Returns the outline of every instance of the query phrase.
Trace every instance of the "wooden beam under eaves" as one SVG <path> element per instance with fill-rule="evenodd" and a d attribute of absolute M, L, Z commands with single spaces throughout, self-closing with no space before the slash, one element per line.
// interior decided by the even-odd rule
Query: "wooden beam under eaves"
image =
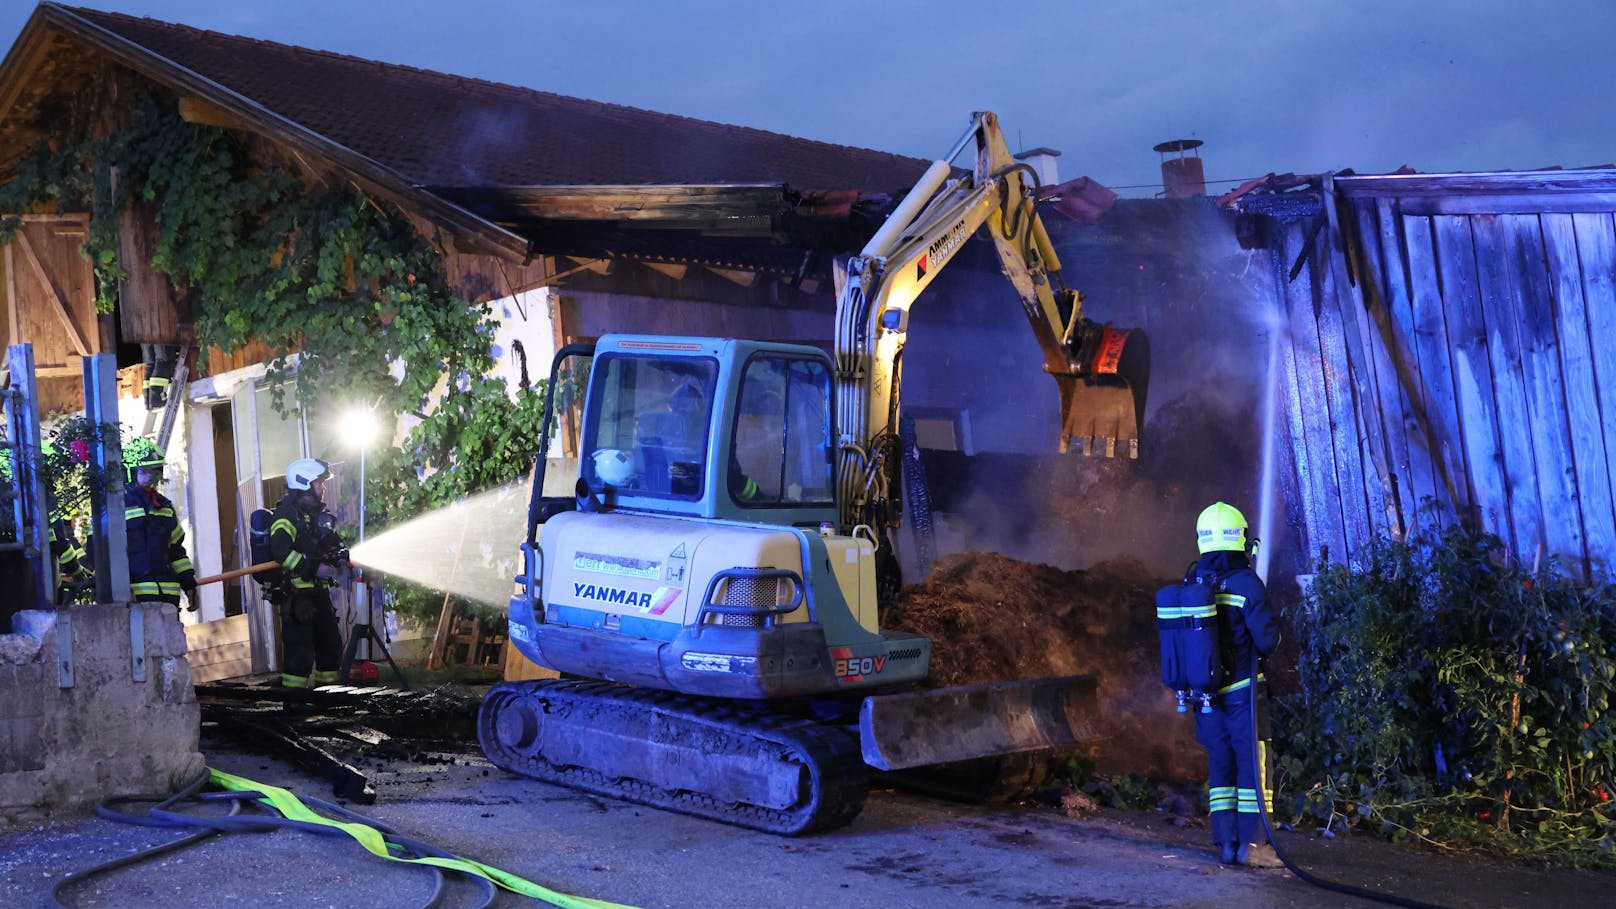
<path fill-rule="evenodd" d="M 235 130 L 243 130 L 249 128 L 241 119 L 220 107 L 196 96 L 184 96 L 178 100 L 178 114 L 184 122 Z"/>
<path fill-rule="evenodd" d="M 752 287 L 757 281 L 758 273 L 754 271 L 729 269 L 707 266 L 710 271 L 742 287 Z"/>
<path fill-rule="evenodd" d="M 656 262 L 641 261 L 644 266 L 676 280 L 683 280 L 688 270 L 688 265 Z"/>
<path fill-rule="evenodd" d="M 494 221 L 558 220 L 567 221 L 631 222 L 643 226 L 721 231 L 726 234 L 770 236 L 775 219 L 794 208 L 782 184 L 630 185 L 494 187 L 425 187 L 432 193 L 462 205 Z"/>

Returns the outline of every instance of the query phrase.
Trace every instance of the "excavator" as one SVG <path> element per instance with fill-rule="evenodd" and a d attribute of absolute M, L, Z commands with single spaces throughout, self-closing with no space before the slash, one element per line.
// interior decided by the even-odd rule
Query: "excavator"
<path fill-rule="evenodd" d="M 985 230 L 1021 302 L 1060 393 L 1062 452 L 1077 440 L 1086 452 L 1137 457 L 1148 355 L 1142 334 L 1095 323 L 1082 314 L 1082 296 L 1061 284 L 1059 260 L 1036 210 L 1037 176 L 1010 156 L 993 114 L 983 112 L 945 158 L 937 160 L 847 265 L 837 296 L 834 357 L 812 346 L 736 339 L 616 334 L 557 352 L 544 424 L 577 439 L 578 475 L 570 496 L 545 495 L 546 451 L 537 460 L 517 588 L 509 604 L 509 639 L 524 655 L 561 678 L 499 683 L 483 699 L 476 726 L 483 751 L 499 767 L 544 781 L 779 834 L 796 835 L 841 827 L 861 811 L 873 771 L 899 771 L 1067 746 L 1095 737 L 1095 683 L 1088 675 L 926 689 L 931 639 L 881 626 L 883 610 L 900 586 L 892 534 L 900 519 L 899 371 L 911 306 L 970 238 Z M 973 171 L 951 162 L 974 145 Z"/>

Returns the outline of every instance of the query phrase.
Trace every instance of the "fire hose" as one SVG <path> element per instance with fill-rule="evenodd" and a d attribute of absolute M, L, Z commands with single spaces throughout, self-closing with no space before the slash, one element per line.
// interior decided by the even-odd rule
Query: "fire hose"
<path fill-rule="evenodd" d="M 431 869 L 437 878 L 434 890 L 423 908 L 438 906 L 444 894 L 444 871 L 465 874 L 481 885 L 485 908 L 493 902 L 497 887 L 534 898 L 561 909 L 634 909 L 620 904 L 562 893 L 497 868 L 406 837 L 381 822 L 313 798 L 300 798 L 286 789 L 266 785 L 210 768 L 173 795 L 116 797 L 101 801 L 96 813 L 104 818 L 144 826 L 189 829 L 195 831 L 181 838 L 68 875 L 56 884 L 50 896 L 55 907 L 65 907 L 64 892 L 89 878 L 196 843 L 221 832 L 264 832 L 289 828 L 330 836 L 349 836 L 377 857 Z M 176 805 L 192 799 L 230 802 L 229 815 L 199 816 L 176 810 Z M 141 801 L 157 802 L 142 814 L 130 814 L 114 806 Z M 241 815 L 244 806 L 255 809 L 257 814 Z M 217 792 L 202 792 L 211 785 Z"/>
<path fill-rule="evenodd" d="M 247 575 L 251 575 L 274 568 L 280 567 L 280 563 L 276 561 L 268 561 L 259 563 L 243 568 L 233 570 L 197 579 L 196 586 L 200 586 L 228 580 Z"/>

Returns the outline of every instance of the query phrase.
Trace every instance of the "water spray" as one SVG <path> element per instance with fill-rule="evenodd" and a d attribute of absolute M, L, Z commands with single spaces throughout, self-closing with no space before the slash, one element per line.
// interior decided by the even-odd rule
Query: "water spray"
<path fill-rule="evenodd" d="M 434 510 L 370 536 L 351 550 L 350 561 L 365 568 L 480 603 L 504 609 L 513 591 L 513 579 L 520 569 L 518 544 L 526 537 L 527 489 L 525 481 L 480 493 Z"/>

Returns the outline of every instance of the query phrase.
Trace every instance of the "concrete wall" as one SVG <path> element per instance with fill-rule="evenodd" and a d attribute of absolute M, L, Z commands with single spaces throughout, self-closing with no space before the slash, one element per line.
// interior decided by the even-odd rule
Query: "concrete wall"
<path fill-rule="evenodd" d="M 200 716 L 187 664 L 185 636 L 171 606 L 114 604 L 19 612 L 12 623 L 16 633 L 0 636 L 0 826 L 35 823 L 58 814 L 82 811 L 106 796 L 165 792 L 194 777 L 205 767 L 199 746 Z M 141 648 L 145 681 L 132 681 L 130 610 L 141 610 L 144 627 Z M 62 687 L 59 658 L 62 628 L 71 626 L 72 686 Z"/>

